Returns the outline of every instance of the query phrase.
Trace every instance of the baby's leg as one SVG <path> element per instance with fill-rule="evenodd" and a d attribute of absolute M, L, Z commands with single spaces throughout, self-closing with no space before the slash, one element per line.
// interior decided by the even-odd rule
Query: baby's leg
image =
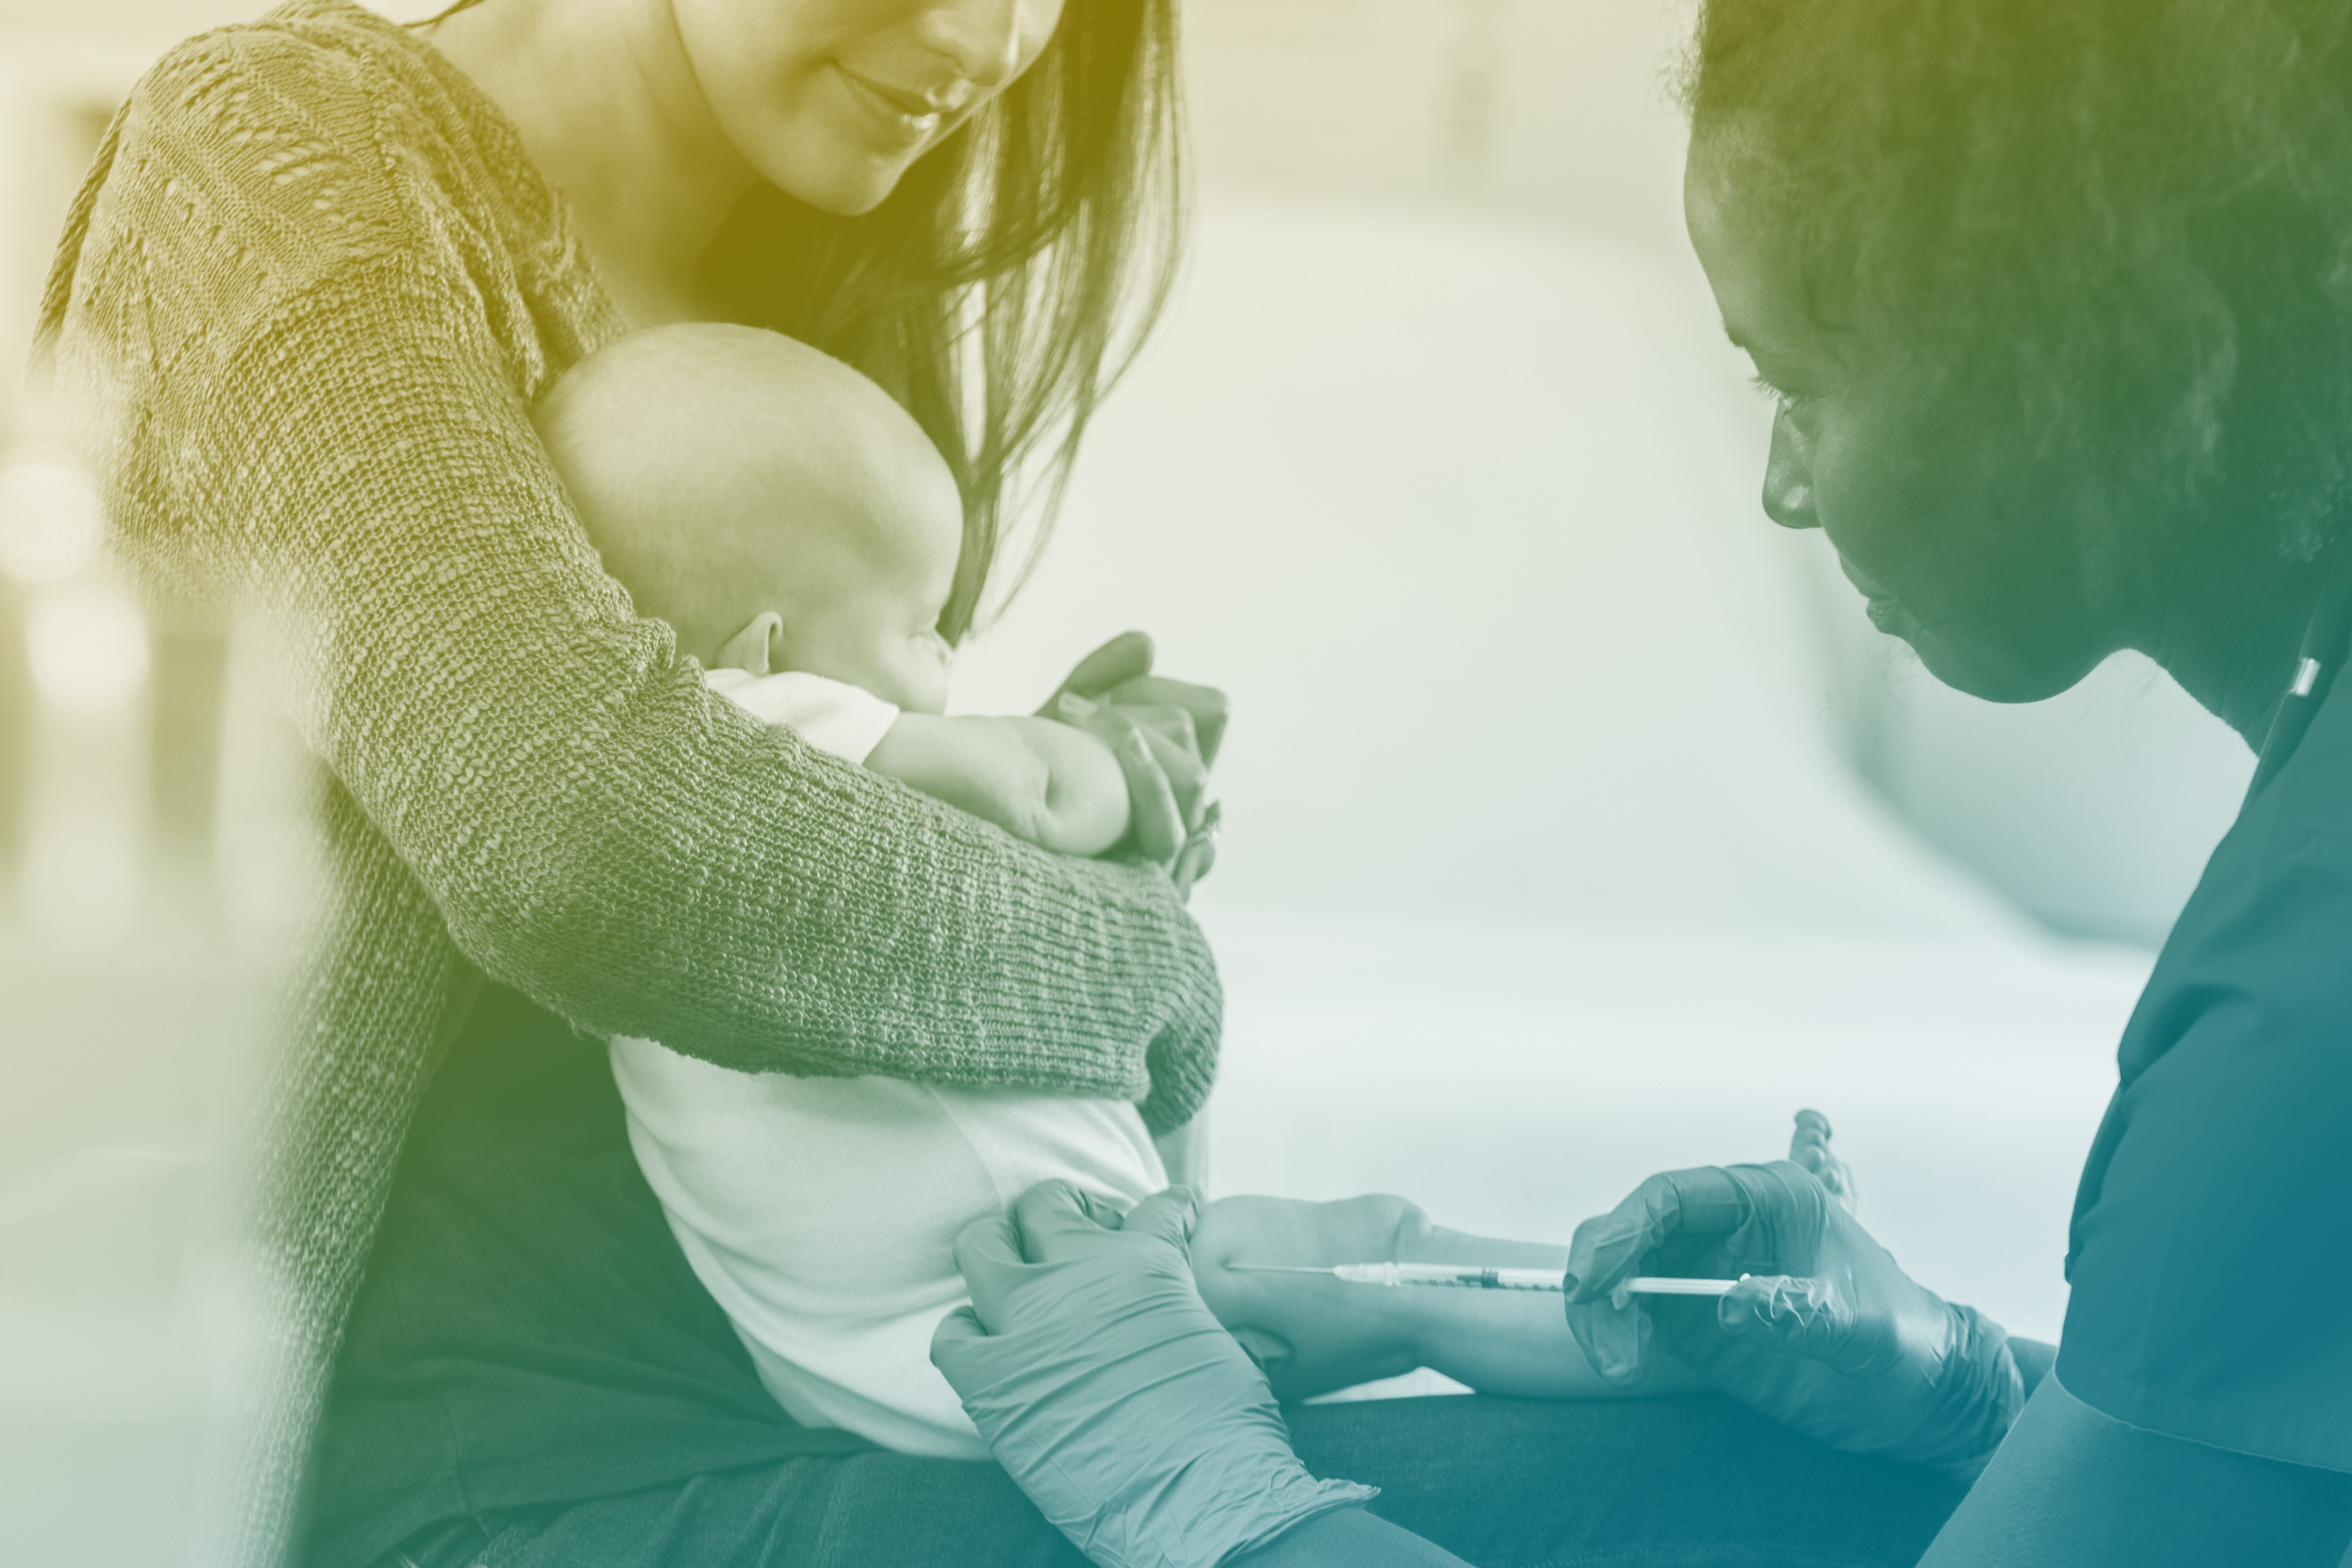
<path fill-rule="evenodd" d="M 1476 1237 L 1432 1224 L 1417 1206 L 1392 1197 L 1368 1197 L 1324 1204 L 1247 1196 L 1207 1205 L 1192 1247 L 1194 1268 L 1205 1301 L 1261 1357 L 1277 1395 L 1293 1399 L 1428 1366 L 1483 1392 L 1533 1397 L 1601 1397 L 1627 1393 L 1599 1382 L 1566 1327 L 1562 1300 L 1557 1292 L 1362 1285 L 1321 1275 L 1237 1272 L 1234 1263 L 1313 1265 L 1394 1260 L 1558 1270 L 1565 1264 L 1566 1247 Z"/>

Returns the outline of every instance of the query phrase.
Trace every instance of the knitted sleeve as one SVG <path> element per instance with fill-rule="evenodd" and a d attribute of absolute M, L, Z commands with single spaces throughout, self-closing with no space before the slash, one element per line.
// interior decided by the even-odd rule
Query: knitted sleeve
<path fill-rule="evenodd" d="M 289 684 L 307 739 L 428 892 L 462 951 L 482 969 L 587 1030 L 645 1036 L 737 1070 L 895 1076 L 1141 1098 L 1155 1126 L 1181 1122 L 1205 1092 L 1219 1026 L 1220 990 L 1207 948 L 1162 877 L 1148 871 L 1051 856 L 758 724 L 705 689 L 663 625 L 640 620 L 597 561 L 527 420 L 510 330 L 502 337 L 465 237 L 410 226 L 401 200 L 330 136 L 273 134 L 248 115 L 255 84 L 203 57 L 158 73 L 123 120 L 69 277 L 51 289 L 59 382 L 95 420 L 110 513 L 138 555 L 205 565 L 264 605 L 295 662 Z"/>

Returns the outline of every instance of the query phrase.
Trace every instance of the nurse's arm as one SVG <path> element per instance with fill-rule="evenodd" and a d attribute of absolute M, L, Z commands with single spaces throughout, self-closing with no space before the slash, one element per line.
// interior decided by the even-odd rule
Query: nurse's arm
<path fill-rule="evenodd" d="M 2130 1427 L 2081 1403 L 2051 1376 L 2043 1377 L 2011 1431 L 1923 1561 L 1924 1568 L 2205 1568 L 2221 1563 L 2263 1563 L 2267 1568 L 2337 1568 L 2352 1533 L 2352 1475 L 2252 1458 Z"/>

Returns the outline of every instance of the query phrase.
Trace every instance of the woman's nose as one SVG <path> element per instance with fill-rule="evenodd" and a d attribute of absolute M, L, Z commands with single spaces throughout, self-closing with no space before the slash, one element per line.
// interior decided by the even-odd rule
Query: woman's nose
<path fill-rule="evenodd" d="M 956 0 L 950 4 L 934 5 L 923 14 L 919 27 L 921 43 L 950 62 L 961 78 L 985 92 L 1003 88 L 1026 65 L 1033 33 L 1051 30 L 1052 16 L 1059 11 L 1057 0 Z"/>
<path fill-rule="evenodd" d="M 1766 515 L 1779 526 L 1792 528 L 1812 528 L 1820 526 L 1814 508 L 1811 439 L 1797 428 L 1785 410 L 1775 416 L 1761 499 Z"/>

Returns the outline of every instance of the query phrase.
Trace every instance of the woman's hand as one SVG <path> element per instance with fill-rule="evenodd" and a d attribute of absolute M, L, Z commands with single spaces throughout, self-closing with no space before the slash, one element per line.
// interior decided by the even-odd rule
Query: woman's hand
<path fill-rule="evenodd" d="M 1104 741 L 1119 761 L 1129 789 L 1132 840 L 1144 857 L 1167 869 L 1185 892 L 1214 862 L 1215 807 L 1207 800 L 1208 776 L 1224 733 L 1227 706 L 1221 691 L 1152 674 L 1154 650 L 1148 635 L 1130 631 L 1110 640 L 1081 661 L 1039 714 L 1087 730 Z"/>
<path fill-rule="evenodd" d="M 1261 1545 L 1308 1518 L 1370 1500 L 1371 1489 L 1312 1478 L 1296 1458 L 1266 1380 L 1206 1308 L 1195 1289 L 1187 1248 L 1199 1214 L 1193 1195 L 1180 1186 L 1151 1197 L 1125 1216 L 1058 1180 L 1024 1192 L 1011 1214 L 977 1221 L 959 1237 L 954 1251 L 973 1301 L 941 1322 L 930 1353 L 1001 1463 L 1051 1522 L 1096 1563 L 1136 1568 L 1208 1568 Z"/>
<path fill-rule="evenodd" d="M 1569 1260 L 1568 1322 L 1589 1362 L 1604 1381 L 1625 1385 L 1642 1376 L 1654 1344 L 1713 1385 L 1782 1423 L 1834 1447 L 1974 1473 L 2004 1436 L 2023 1403 L 2022 1385 L 2000 1327 L 1917 1286 L 1810 1171 L 1787 1162 L 1690 1169 L 1653 1176 L 1613 1210 L 1579 1226 Z M 1636 1273 L 1740 1278 L 1740 1284 L 1721 1299 L 1622 1297 L 1618 1287 Z"/>

